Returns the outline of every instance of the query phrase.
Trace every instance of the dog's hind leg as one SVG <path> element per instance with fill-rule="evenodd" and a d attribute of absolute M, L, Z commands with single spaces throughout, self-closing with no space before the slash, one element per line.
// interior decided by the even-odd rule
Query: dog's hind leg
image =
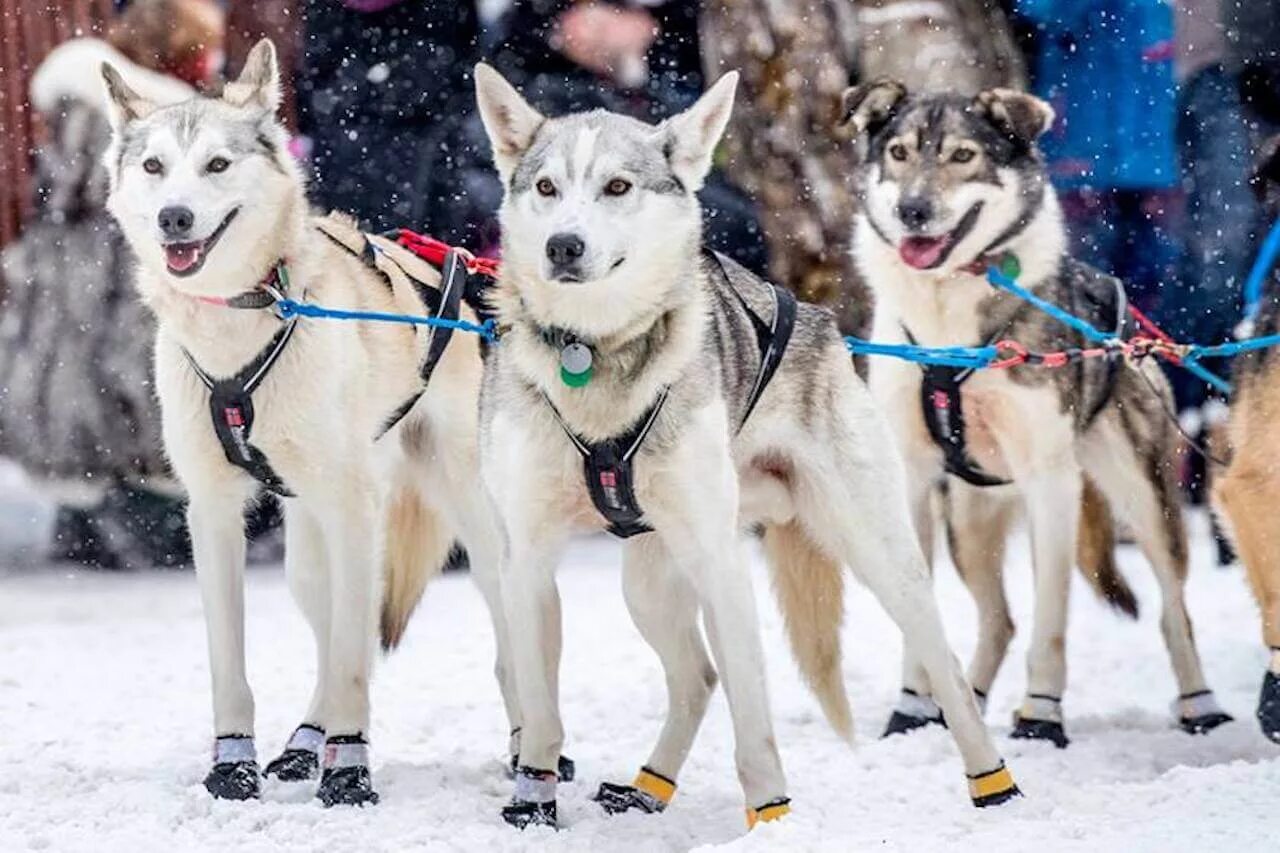
<path fill-rule="evenodd" d="M 978 612 L 978 642 L 968 670 L 968 675 L 981 709 L 985 710 L 987 697 L 1015 632 L 1003 583 L 1003 565 L 1008 534 L 1016 509 L 1016 498 L 951 480 L 943 496 L 947 538 L 952 559 L 958 572 L 974 599 Z"/>
<path fill-rule="evenodd" d="M 1081 440 L 1082 460 L 1117 512 L 1129 523 L 1159 582 L 1162 598 L 1161 628 L 1179 688 L 1179 698 L 1175 706 L 1180 725 L 1190 733 L 1202 733 L 1231 720 L 1219 705 L 1205 681 L 1185 601 L 1185 584 L 1188 567 L 1187 539 L 1173 466 L 1174 440 L 1158 435 L 1140 443 L 1130 435 L 1135 426 L 1126 422 L 1127 412 L 1107 411 Z"/>
<path fill-rule="evenodd" d="M 330 614 L 329 562 L 324 548 L 322 532 L 304 506 L 298 501 L 287 501 L 284 506 L 285 522 L 285 571 L 290 591 L 313 631 L 317 653 L 316 684 L 303 723 L 294 731 L 281 754 L 266 766 L 264 774 L 285 781 L 301 781 L 319 776 L 320 755 L 325 741 L 325 693 L 327 684 Z"/>
<path fill-rule="evenodd" d="M 697 623 L 697 592 L 687 578 L 673 567 L 671 555 L 656 536 L 640 536 L 625 543 L 623 557 L 623 589 L 627 607 L 639 631 L 661 660 L 667 683 L 668 713 L 656 745 L 631 785 L 601 784 L 595 798 L 610 815 L 634 809 L 648 814 L 664 810 L 675 793 L 677 776 L 687 757 L 718 679 Z"/>
<path fill-rule="evenodd" d="M 813 541 L 851 567 L 875 595 L 903 633 L 905 642 L 925 665 L 933 691 L 962 756 L 970 781 L 970 794 L 976 806 L 994 805 L 1019 794 L 980 716 L 975 697 L 946 638 L 925 561 L 910 523 L 904 467 L 894 453 L 891 435 L 861 386 L 850 383 L 832 388 L 830 434 L 812 436 L 796 459 L 796 491 L 798 515 Z"/>
<path fill-rule="evenodd" d="M 189 486 L 191 497 L 187 515 L 206 624 L 213 692 L 215 739 L 213 766 L 204 781 L 206 789 L 216 798 L 244 800 L 260 795 L 260 778 L 254 742 L 254 700 L 246 677 L 244 619 L 244 567 L 245 563 L 244 506 L 251 492 L 240 484 L 223 483 L 208 490 Z"/>
<path fill-rule="evenodd" d="M 325 710 L 326 737 L 324 766 L 317 796 L 325 806 L 376 804 L 378 797 L 372 786 L 367 735 L 370 719 L 369 692 L 376 632 L 378 597 L 377 586 L 383 543 L 376 540 L 377 520 L 373 486 L 362 473 L 349 469 L 341 481 L 334 483 L 333 499 L 315 507 L 316 517 L 330 561 L 329 592 L 330 621 Z"/>

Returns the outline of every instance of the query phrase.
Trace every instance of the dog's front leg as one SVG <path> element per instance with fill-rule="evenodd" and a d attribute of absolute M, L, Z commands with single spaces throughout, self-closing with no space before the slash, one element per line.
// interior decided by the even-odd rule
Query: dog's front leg
<path fill-rule="evenodd" d="M 260 794 L 260 777 L 254 742 L 254 702 L 245 669 L 244 586 L 245 543 L 243 509 L 247 494 L 238 488 L 192 489 L 187 516 L 206 624 L 212 684 L 215 736 L 213 766 L 204 781 L 205 788 L 216 798 L 241 800 L 255 798 Z"/>
<path fill-rule="evenodd" d="M 377 573 L 376 512 L 373 489 L 359 476 L 349 474 L 333 491 L 340 500 L 326 502 L 315 509 L 330 557 L 330 624 L 324 728 L 327 734 L 322 775 L 317 797 L 327 806 L 376 804 L 378 797 L 372 786 L 367 735 L 370 721 L 369 691 L 373 657 Z"/>
<path fill-rule="evenodd" d="M 1034 622 L 1028 660 L 1028 686 L 1023 705 L 1016 714 L 1012 737 L 1049 740 L 1062 749 L 1070 743 L 1064 729 L 1061 703 L 1066 684 L 1065 640 L 1070 589 L 1070 576 L 1075 558 L 1083 477 L 1074 461 L 1059 456 L 1057 465 L 1048 464 L 1023 474 L 1015 469 L 1015 478 L 1026 503 L 1031 537 L 1035 583 Z"/>
<path fill-rule="evenodd" d="M 677 564 L 691 580 L 701 604 L 713 656 L 727 696 L 735 732 L 735 758 L 746 801 L 748 826 L 759 820 L 775 820 L 790 811 L 785 778 L 773 731 L 760 629 L 752 585 L 738 527 L 739 484 L 726 436 L 728 431 L 723 409 L 706 405 L 697 416 L 661 474 L 641 497 L 653 526 Z"/>
<path fill-rule="evenodd" d="M 558 705 L 558 674 L 562 645 L 560 600 L 554 572 L 563 548 L 563 533 L 532 530 L 526 514 L 515 508 L 515 512 L 503 513 L 507 523 L 507 548 L 498 566 L 522 723 L 515 774 L 515 790 L 511 803 L 502 810 L 503 819 L 514 826 L 556 825 L 556 789 L 564 732 Z"/>

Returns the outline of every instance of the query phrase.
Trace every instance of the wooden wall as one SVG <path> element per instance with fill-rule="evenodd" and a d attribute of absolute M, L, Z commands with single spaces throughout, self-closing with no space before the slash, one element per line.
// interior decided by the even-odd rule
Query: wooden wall
<path fill-rule="evenodd" d="M 113 0 L 0 0 L 0 245 L 5 244 L 16 235 L 29 199 L 29 179 L 32 148 L 37 134 L 27 97 L 30 76 L 41 61 L 54 46 L 76 35 L 100 33 L 103 25 L 112 15 Z"/>

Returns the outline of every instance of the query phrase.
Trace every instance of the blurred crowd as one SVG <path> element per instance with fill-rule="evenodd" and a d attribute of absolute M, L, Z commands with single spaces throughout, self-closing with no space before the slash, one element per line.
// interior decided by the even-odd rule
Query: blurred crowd
<path fill-rule="evenodd" d="M 501 192 L 473 103 L 469 72 L 476 59 L 487 58 L 548 113 L 602 106 L 656 122 L 689 104 L 703 88 L 707 51 L 698 39 L 704 4 L 693 0 L 234 0 L 148 0 L 48 3 L 45 13 L 5 2 L 5 17 L 79 10 L 92 24 L 23 70 L 29 107 L 36 117 L 22 227 L 0 254 L 5 299 L 0 315 L 0 453 L 61 487 L 57 535 L 62 555 L 110 566 L 185 562 L 185 538 L 163 473 L 147 363 L 150 321 L 130 293 L 126 252 L 103 207 L 105 183 L 99 160 L 108 134 L 94 69 L 106 57 L 157 92 L 214 91 L 255 38 L 269 34 L 280 44 L 291 95 L 284 109 L 296 156 L 307 163 L 316 206 L 351 211 L 373 231 L 403 225 L 485 252 L 497 249 L 494 216 Z M 1280 13 L 1274 0 L 850 0 L 863 35 L 854 78 L 908 69 L 919 80 L 964 87 L 998 65 L 1002 82 L 1028 86 L 1053 104 L 1059 118 L 1043 142 L 1079 256 L 1126 279 L 1136 303 L 1179 338 L 1213 343 L 1227 338 L 1239 317 L 1242 283 L 1266 227 L 1248 184 L 1256 152 L 1280 127 Z M 725 162 L 703 190 L 709 243 L 758 271 L 769 267 L 758 211 Z M 1197 413 L 1211 395 L 1203 384 L 1175 375 L 1179 407 Z"/>

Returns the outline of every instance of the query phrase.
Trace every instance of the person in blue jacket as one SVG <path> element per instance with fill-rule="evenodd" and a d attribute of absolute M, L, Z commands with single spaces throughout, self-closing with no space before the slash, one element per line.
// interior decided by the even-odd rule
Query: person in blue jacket
<path fill-rule="evenodd" d="M 1037 30 L 1037 55 L 1033 64 L 1034 90 L 1052 104 L 1058 117 L 1042 141 L 1053 179 L 1061 196 L 1076 255 L 1126 280 L 1134 301 L 1158 320 L 1176 326 L 1180 309 L 1178 271 L 1180 252 L 1175 233 L 1179 176 L 1176 140 L 1176 88 L 1173 66 L 1174 13 L 1167 0 L 1016 0 L 1015 10 Z"/>

